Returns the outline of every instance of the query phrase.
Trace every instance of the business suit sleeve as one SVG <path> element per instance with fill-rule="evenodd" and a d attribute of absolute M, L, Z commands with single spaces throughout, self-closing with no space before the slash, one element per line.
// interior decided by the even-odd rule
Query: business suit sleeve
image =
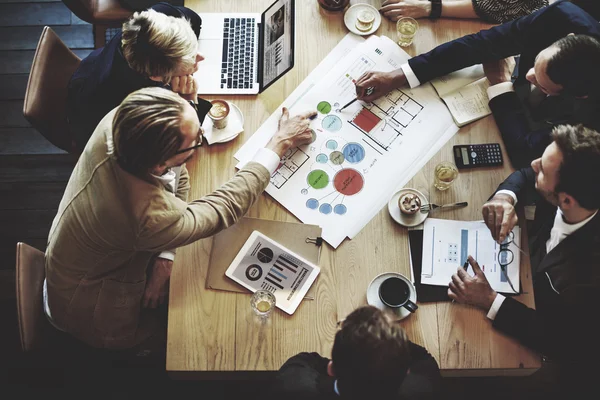
<path fill-rule="evenodd" d="M 528 166 L 532 160 L 541 156 L 545 148 L 550 142 L 550 137 L 551 127 L 534 131 L 530 131 L 528 121 L 522 104 L 515 92 L 508 92 L 492 98 L 489 103 L 490 108 L 503 139 L 506 149 L 508 155 L 514 168 L 522 168 Z"/>
<path fill-rule="evenodd" d="M 285 362 L 278 372 L 271 387 L 269 388 L 267 398 L 275 400 L 287 399 L 294 400 L 309 400 L 319 398 L 319 390 L 320 382 L 324 380 L 329 380 L 331 384 L 327 389 L 333 393 L 333 379 L 327 377 L 327 366 L 329 359 L 321 356 L 317 353 L 308 353 L 304 352 L 297 355 Z"/>
<path fill-rule="evenodd" d="M 187 203 L 189 191 L 191 187 L 189 180 L 189 174 L 185 165 L 184 164 L 181 168 L 178 178 L 177 183 L 176 194 L 175 192 L 176 197 Z"/>
<path fill-rule="evenodd" d="M 519 202 L 527 202 L 535 198 L 536 198 L 535 181 L 535 173 L 532 167 L 527 167 L 514 172 L 505 179 L 498 187 L 496 191 L 497 192 L 501 190 L 507 190 L 512 191 L 516 195 Z"/>
<path fill-rule="evenodd" d="M 600 355 L 598 341 L 600 330 L 596 320 L 598 296 L 598 288 L 592 290 L 591 285 L 574 285 L 563 292 L 559 295 L 560 299 L 552 310 L 548 310 L 544 313 L 530 308 L 512 298 L 506 298 L 493 322 L 493 326 L 504 333 L 516 338 L 526 346 L 562 363 L 575 365 L 592 360 L 596 363 L 596 357 Z"/>
<path fill-rule="evenodd" d="M 410 342 L 410 354 L 412 359 L 409 371 L 400 389 L 400 398 L 408 400 L 419 400 L 432 399 L 436 398 L 439 393 L 442 380 L 438 364 L 431 354 L 423 347 Z"/>
<path fill-rule="evenodd" d="M 209 237 L 232 225 L 245 214 L 266 187 L 270 178 L 268 170 L 260 164 L 255 162 L 249 162 L 218 190 L 188 204 L 177 198 L 171 198 L 176 204 L 168 203 L 163 196 L 152 199 L 147 206 L 148 211 L 146 215 L 141 221 L 136 246 L 137 250 L 157 252 L 185 245 L 203 238 Z"/>
<path fill-rule="evenodd" d="M 473 65 L 501 59 L 520 54 L 526 50 L 534 52 L 533 56 L 559 39 L 571 33 L 588 33 L 590 24 L 594 23 L 593 18 L 571 3 L 558 2 L 519 19 L 465 36 L 438 46 L 432 50 L 409 60 L 409 65 L 421 83 L 426 82 L 436 77 Z"/>

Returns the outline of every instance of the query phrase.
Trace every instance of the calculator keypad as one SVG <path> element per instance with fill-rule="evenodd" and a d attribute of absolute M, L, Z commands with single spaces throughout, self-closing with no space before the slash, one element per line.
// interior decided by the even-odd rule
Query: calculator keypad
<path fill-rule="evenodd" d="M 494 142 L 493 144 L 489 144 L 469 145 L 468 150 L 473 166 L 495 166 L 502 165 L 503 161 L 500 145 Z"/>

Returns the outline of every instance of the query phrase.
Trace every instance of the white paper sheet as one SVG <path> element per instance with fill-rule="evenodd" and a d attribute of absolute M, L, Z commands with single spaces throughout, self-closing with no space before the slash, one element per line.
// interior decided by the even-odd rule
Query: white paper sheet
<path fill-rule="evenodd" d="M 508 293 L 514 293 L 500 267 L 499 258 L 506 256 L 506 253 L 499 255 L 501 248 L 493 239 L 489 230 L 483 221 L 457 221 L 428 218 L 424 225 L 422 274 L 420 283 L 439 286 L 448 286 L 452 275 L 456 272 L 458 267 L 463 265 L 469 255 L 476 259 L 493 289 L 499 292 Z M 519 271 L 520 267 L 520 252 L 514 243 L 520 244 L 520 227 L 515 227 L 513 231 L 513 242 L 509 244 L 507 248 L 512 254 L 513 260 L 506 268 L 510 281 L 518 293 L 520 289 Z M 469 265 L 468 270 L 469 275 L 475 274 Z"/>
<path fill-rule="evenodd" d="M 292 115 L 312 109 L 320 110 L 318 116 L 311 124 L 317 135 L 316 142 L 289 151 L 273 177 L 266 191 L 302 221 L 323 227 L 323 238 L 335 248 L 346 238 L 355 236 L 387 202 L 396 187 L 407 182 L 457 130 L 449 112 L 430 85 L 393 91 L 372 104 L 357 102 L 340 112 L 339 108 L 355 97 L 354 80 L 368 70 L 388 71 L 397 68 L 410 57 L 387 37 L 378 38 L 373 36 L 334 63 L 327 63 L 329 70 L 321 80 L 309 76 L 309 84 L 302 83 L 303 92 L 296 91 L 283 103 L 289 108 Z M 235 154 L 240 166 L 249 160 L 259 146 L 264 146 L 275 130 L 279 114 L 270 117 L 254 136 Z"/>

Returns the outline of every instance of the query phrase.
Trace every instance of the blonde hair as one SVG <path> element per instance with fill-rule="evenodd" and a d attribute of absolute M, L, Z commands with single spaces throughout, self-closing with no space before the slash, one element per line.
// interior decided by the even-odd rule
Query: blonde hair
<path fill-rule="evenodd" d="M 175 71 L 180 65 L 184 67 L 193 67 L 196 57 L 198 41 L 189 20 L 182 18 L 171 17 L 151 9 L 146 11 L 134 13 L 133 17 L 123 24 L 121 41 L 123 54 L 129 66 L 138 73 L 147 77 L 156 76 L 163 77 L 165 84 L 169 82 Z"/>
<path fill-rule="evenodd" d="M 127 96 L 118 108 L 112 123 L 114 150 L 113 156 L 122 168 L 137 176 L 146 176 L 152 167 L 166 163 L 164 162 L 174 156 L 183 143 L 181 132 L 182 115 L 185 109 L 185 102 L 178 94 L 166 89 L 154 87 L 147 87 L 134 92 Z"/>

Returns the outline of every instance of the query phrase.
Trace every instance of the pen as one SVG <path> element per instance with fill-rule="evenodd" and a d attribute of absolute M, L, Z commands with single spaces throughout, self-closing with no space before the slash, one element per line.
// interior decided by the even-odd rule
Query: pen
<path fill-rule="evenodd" d="M 341 108 L 338 110 L 341 111 L 343 110 L 358 100 L 358 97 L 356 97 Z M 372 94 L 375 88 L 373 87 L 368 87 L 365 94 L 368 96 Z"/>

